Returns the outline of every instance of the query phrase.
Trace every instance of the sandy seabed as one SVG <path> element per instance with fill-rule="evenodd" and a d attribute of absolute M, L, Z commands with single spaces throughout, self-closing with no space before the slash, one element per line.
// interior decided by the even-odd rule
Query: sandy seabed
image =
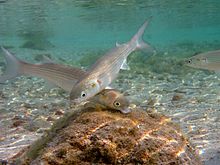
<path fill-rule="evenodd" d="M 198 70 L 199 71 L 192 70 L 192 72 L 186 70 L 184 74 L 179 75 L 170 73 L 156 73 L 149 70 L 139 70 L 134 67 L 131 71 L 123 71 L 118 78 L 112 85 L 113 87 L 123 91 L 126 96 L 130 99 L 132 103 L 143 108 L 147 111 L 152 110 L 156 111 L 171 117 L 174 122 L 179 123 L 184 133 L 196 147 L 197 151 L 202 159 L 207 165 L 219 161 L 220 149 L 220 91 L 220 78 L 215 74 Z M 70 111 L 68 94 L 57 88 L 51 88 L 42 79 L 34 78 L 21 77 L 14 81 L 1 86 L 0 101 L 0 160 L 8 160 L 14 156 L 18 156 L 21 151 L 32 143 L 42 135 L 45 131 L 51 127 L 56 120 L 62 117 L 64 113 Z"/>

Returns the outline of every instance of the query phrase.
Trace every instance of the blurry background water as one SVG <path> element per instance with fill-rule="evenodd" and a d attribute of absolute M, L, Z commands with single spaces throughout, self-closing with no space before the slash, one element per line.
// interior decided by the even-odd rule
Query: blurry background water
<path fill-rule="evenodd" d="M 150 43 L 160 50 L 170 46 L 178 47 L 178 45 L 203 44 L 215 44 L 219 42 L 220 34 L 220 18 L 219 14 L 220 4 L 219 0 L 213 0 L 209 1 L 205 0 L 198 1 L 174 1 L 168 0 L 164 1 L 138 0 L 133 0 L 129 1 L 123 0 L 116 1 L 112 0 L 102 1 L 97 0 L 89 1 L 78 0 L 74 1 L 69 0 L 62 2 L 53 0 L 51 1 L 35 0 L 37 1 L 24 0 L 22 3 L 15 0 L 2 0 L 0 4 L 0 36 L 0 44 L 9 44 L 15 46 L 20 46 L 28 41 L 32 42 L 36 48 L 45 46 L 45 50 L 49 46 L 53 45 L 64 50 L 68 49 L 77 52 L 83 52 L 89 50 L 106 49 L 112 47 L 116 41 L 120 42 L 127 41 L 134 33 L 137 29 L 149 16 L 153 16 L 152 20 L 145 36 Z M 71 56 L 75 55 L 72 52 Z"/>
<path fill-rule="evenodd" d="M 162 1 L 158 0 L 77 0 L 73 1 L 69 0 L 64 1 L 52 0 L 25 0 L 21 1 L 13 0 L 0 0 L 0 45 L 4 46 L 12 51 L 20 58 L 32 61 L 36 55 L 46 54 L 61 63 L 84 67 L 86 68 L 107 50 L 115 46 L 116 41 L 119 43 L 127 42 L 145 20 L 152 16 L 149 26 L 146 31 L 144 37 L 158 52 L 150 58 L 143 53 L 135 53 L 128 58 L 132 71 L 122 72 L 118 79 L 114 82 L 113 86 L 126 92 L 134 102 L 143 106 L 153 105 L 157 110 L 173 117 L 175 121 L 180 122 L 186 134 L 190 136 L 192 141 L 197 147 L 199 152 L 204 160 L 215 160 L 219 157 L 220 147 L 219 133 L 220 129 L 220 100 L 220 92 L 219 77 L 211 72 L 191 69 L 182 65 L 182 60 L 196 53 L 220 48 L 220 0 L 179 1 L 167 0 Z M 2 152 L 0 152 L 0 159 L 4 159 L 7 152 L 13 152 L 4 150 L 5 146 L 4 136 L 9 136 L 6 127 L 7 124 L 5 114 L 9 114 L 8 108 L 13 105 L 15 115 L 23 103 L 30 99 L 35 107 L 29 107 L 31 115 L 35 111 L 40 112 L 39 107 L 42 102 L 38 100 L 44 100 L 44 104 L 48 104 L 52 101 L 62 99 L 63 95 L 45 95 L 45 90 L 41 93 L 41 86 L 38 79 L 22 79 L 14 83 L 2 87 L 1 105 L 0 114 L 0 129 L 4 130 L 0 137 L 0 145 L 2 144 Z M 32 97 L 30 94 L 23 95 L 27 90 L 39 96 Z M 8 145 L 13 141 L 8 140 Z M 15 93 L 10 94 L 13 89 Z M 24 87 L 24 83 L 29 85 Z M 11 102 L 16 102 L 16 106 Z M 34 139 L 31 134 L 30 139 Z"/>

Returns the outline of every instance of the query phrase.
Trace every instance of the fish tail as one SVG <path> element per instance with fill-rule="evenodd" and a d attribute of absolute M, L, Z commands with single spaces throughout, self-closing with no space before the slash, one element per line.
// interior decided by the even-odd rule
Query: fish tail
<path fill-rule="evenodd" d="M 138 32 L 133 36 L 130 42 L 133 44 L 135 44 L 135 49 L 140 49 L 144 51 L 148 51 L 147 52 L 155 50 L 148 44 L 148 43 L 143 40 L 143 35 L 145 30 L 148 25 L 149 21 L 149 19 L 145 21 L 143 25 L 139 28 Z"/>
<path fill-rule="evenodd" d="M 11 53 L 6 49 L 5 48 L 1 46 L 2 51 L 4 52 L 3 54 L 7 64 L 6 65 L 6 69 L 3 75 L 0 76 L 0 83 L 4 83 L 6 80 L 10 80 L 15 78 L 21 75 L 22 73 L 23 75 L 22 70 L 22 61 L 21 61 L 18 59 Z"/>

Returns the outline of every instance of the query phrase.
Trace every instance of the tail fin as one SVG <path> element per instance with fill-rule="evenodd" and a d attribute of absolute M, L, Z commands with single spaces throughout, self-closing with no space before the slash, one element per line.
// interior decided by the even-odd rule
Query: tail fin
<path fill-rule="evenodd" d="M 6 64 L 6 69 L 3 75 L 0 75 L 0 83 L 4 83 L 6 80 L 10 80 L 15 78 L 22 74 L 21 67 L 21 63 L 19 59 L 18 59 L 13 55 L 6 49 L 2 47 L 1 48 L 4 53 L 3 54 L 5 58 L 7 65 Z"/>
<path fill-rule="evenodd" d="M 138 31 L 133 37 L 130 42 L 135 44 L 136 48 L 137 49 L 141 49 L 141 50 L 149 52 L 149 51 L 153 51 L 154 49 L 147 43 L 143 41 L 143 35 L 145 30 L 148 25 L 149 21 L 149 18 L 148 20 L 144 22 L 144 24 L 140 27 Z M 152 18 L 151 16 L 150 19 Z"/>

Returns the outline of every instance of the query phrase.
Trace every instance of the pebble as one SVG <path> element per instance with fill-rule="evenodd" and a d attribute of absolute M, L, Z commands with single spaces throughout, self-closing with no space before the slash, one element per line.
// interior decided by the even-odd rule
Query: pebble
<path fill-rule="evenodd" d="M 53 117 L 49 116 L 46 121 L 55 121 L 55 119 Z"/>
<path fill-rule="evenodd" d="M 33 122 L 35 126 L 36 124 L 36 127 L 41 128 L 49 128 L 50 127 L 50 123 L 45 119 L 41 117 L 36 118 Z"/>
<path fill-rule="evenodd" d="M 64 114 L 64 111 L 60 110 L 58 110 L 55 112 L 55 116 L 56 115 L 60 116 Z"/>
<path fill-rule="evenodd" d="M 12 126 L 13 125 L 12 127 L 16 127 L 20 126 L 25 122 L 21 120 L 16 120 L 18 121 L 13 122 Z"/>
<path fill-rule="evenodd" d="M 182 99 L 184 97 L 182 95 L 178 94 L 174 94 L 172 98 L 172 101 L 178 101 Z"/>

